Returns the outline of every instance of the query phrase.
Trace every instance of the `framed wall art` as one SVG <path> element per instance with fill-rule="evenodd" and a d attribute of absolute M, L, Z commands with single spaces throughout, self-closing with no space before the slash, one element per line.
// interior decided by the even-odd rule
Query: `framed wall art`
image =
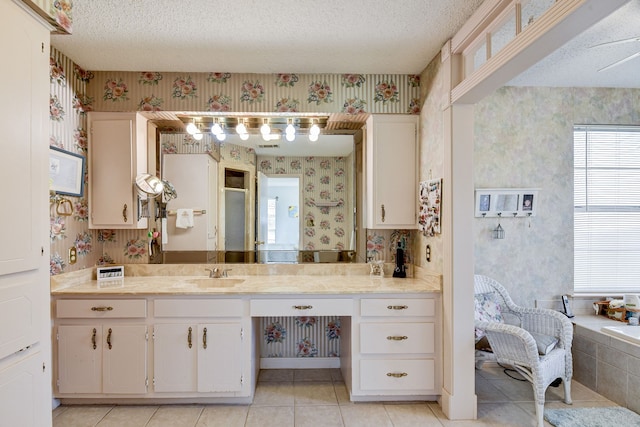
<path fill-rule="evenodd" d="M 56 147 L 51 146 L 49 153 L 49 176 L 51 188 L 57 194 L 80 197 L 82 197 L 84 188 L 84 179 L 85 157 Z"/>
<path fill-rule="evenodd" d="M 420 182 L 419 191 L 419 224 L 424 236 L 433 236 L 441 233 L 441 217 L 442 195 L 442 179 L 437 179 Z"/>
<path fill-rule="evenodd" d="M 475 217 L 528 217 L 535 216 L 539 189 L 535 188 L 494 188 L 490 189 L 475 189 Z"/>

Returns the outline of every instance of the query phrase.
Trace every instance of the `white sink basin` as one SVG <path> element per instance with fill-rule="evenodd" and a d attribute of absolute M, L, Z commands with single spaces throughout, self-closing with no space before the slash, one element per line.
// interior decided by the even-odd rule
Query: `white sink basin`
<path fill-rule="evenodd" d="M 191 279 L 186 282 L 194 284 L 202 288 L 225 287 L 230 287 L 244 282 L 244 279 L 228 278 L 198 278 L 194 279 Z"/>

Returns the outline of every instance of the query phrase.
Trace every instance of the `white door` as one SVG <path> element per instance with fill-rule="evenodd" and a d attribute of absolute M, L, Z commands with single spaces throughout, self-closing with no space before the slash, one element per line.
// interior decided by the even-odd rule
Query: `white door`
<path fill-rule="evenodd" d="M 138 394 L 147 393 L 147 327 L 143 325 L 103 325 L 103 353 L 103 393 L 109 393 Z"/>
<path fill-rule="evenodd" d="M 259 220 L 256 248 L 259 252 L 259 262 L 296 262 L 298 252 L 301 247 L 300 214 L 301 210 L 300 205 L 300 177 L 293 175 L 280 175 L 268 176 L 258 172 L 258 193 L 257 216 Z"/>
<path fill-rule="evenodd" d="M 217 176 L 217 163 L 209 156 L 205 154 L 174 154 L 163 156 L 162 173 L 163 179 L 168 180 L 176 189 L 177 197 L 167 203 L 167 210 L 171 212 L 167 219 L 168 242 L 162 246 L 164 251 L 202 251 L 211 249 L 209 239 L 211 229 L 217 227 L 216 212 L 217 206 L 211 206 L 210 200 L 212 196 L 210 192 L 211 186 L 217 183 L 209 181 Z M 176 228 L 176 209 L 192 209 L 199 212 L 194 214 L 192 228 Z M 209 173 L 209 168 L 216 168 L 215 172 Z M 214 237 L 211 241 L 216 242 Z"/>
<path fill-rule="evenodd" d="M 98 325 L 70 325 L 66 326 L 59 326 L 57 331 L 58 341 L 58 389 L 60 393 L 100 393 L 102 389 L 102 328 Z"/>
<path fill-rule="evenodd" d="M 215 324 L 205 324 L 199 325 L 198 362 L 198 392 L 232 392 L 241 391 L 242 387 L 242 328 L 240 323 L 219 323 Z"/>
<path fill-rule="evenodd" d="M 197 353 L 198 343 L 196 326 L 191 324 L 159 324 L 154 326 L 154 392 L 197 392 Z"/>
<path fill-rule="evenodd" d="M 52 424 L 49 414 L 47 419 L 43 417 L 43 412 L 37 409 L 43 407 L 42 403 L 46 401 L 49 385 L 42 382 L 42 360 L 37 353 L 11 365 L 6 369 L 0 370 L 0 401 L 2 405 L 0 412 L 0 425 L 5 426 L 38 427 Z M 48 410 L 50 414 L 51 408 L 49 399 Z"/>

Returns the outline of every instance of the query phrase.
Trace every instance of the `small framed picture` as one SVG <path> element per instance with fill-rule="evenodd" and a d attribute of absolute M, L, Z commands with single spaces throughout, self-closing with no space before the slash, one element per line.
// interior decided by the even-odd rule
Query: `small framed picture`
<path fill-rule="evenodd" d="M 49 177 L 52 190 L 59 194 L 71 196 L 82 197 L 84 188 L 85 157 L 56 147 L 50 147 L 49 156 Z"/>
<path fill-rule="evenodd" d="M 539 189 L 533 188 L 489 188 L 487 189 L 476 189 L 475 194 L 475 217 L 530 217 L 536 215 L 537 196 Z"/>

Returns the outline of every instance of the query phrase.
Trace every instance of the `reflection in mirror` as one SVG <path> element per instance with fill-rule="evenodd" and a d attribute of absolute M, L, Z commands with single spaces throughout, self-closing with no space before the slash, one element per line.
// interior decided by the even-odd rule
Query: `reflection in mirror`
<path fill-rule="evenodd" d="M 316 122 L 326 128 L 326 121 L 313 119 L 303 122 L 286 118 L 275 122 L 261 120 L 270 124 L 266 139 L 260 132 L 260 119 L 236 118 L 232 121 L 209 117 L 207 122 L 185 119 L 184 123 L 196 123 L 196 128 L 202 131 L 202 139 L 180 129 L 160 133 L 158 151 L 162 155 L 161 177 L 184 175 L 191 192 L 202 195 L 201 202 L 189 200 L 190 206 L 182 206 L 180 199 L 181 189 L 175 184 L 178 197 L 167 206 L 167 212 L 182 210 L 199 210 L 201 206 L 211 206 L 211 200 L 216 199 L 215 205 L 204 220 L 205 224 L 184 229 L 171 225 L 178 219 L 169 215 L 165 218 L 169 241 L 193 235 L 194 241 L 213 240 L 213 245 L 196 246 L 189 243 L 178 249 L 169 244 L 163 246 L 162 262 L 251 262 L 274 263 L 327 262 L 356 262 L 356 162 L 361 153 L 353 147 L 362 137 L 362 131 L 320 132 L 314 142 L 311 129 Z M 201 183 L 202 178 L 189 178 L 199 166 L 182 165 L 180 171 L 165 170 L 167 165 L 184 162 L 167 162 L 165 158 L 188 154 L 204 157 L 216 164 L 217 174 Z M 217 124 L 225 131 L 223 141 L 209 130 Z M 248 131 L 244 137 L 234 131 L 238 123 L 245 124 Z M 295 137 L 287 137 L 287 126 L 294 123 Z"/>

